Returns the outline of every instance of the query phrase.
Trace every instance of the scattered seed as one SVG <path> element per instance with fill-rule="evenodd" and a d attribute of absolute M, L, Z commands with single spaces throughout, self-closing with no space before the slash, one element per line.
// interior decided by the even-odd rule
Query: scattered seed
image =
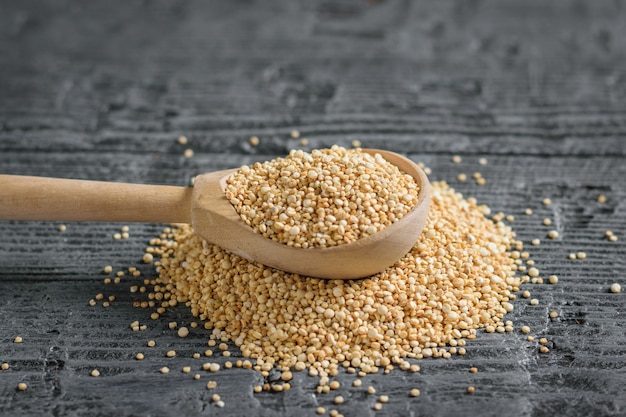
<path fill-rule="evenodd" d="M 300 132 L 297 130 L 292 130 L 290 134 L 291 138 L 294 139 L 298 139 L 300 136 Z"/>
<path fill-rule="evenodd" d="M 174 350 L 170 350 L 166 353 L 166 357 L 171 358 L 176 356 L 176 352 Z"/>
<path fill-rule="evenodd" d="M 189 331 L 187 327 L 182 327 L 180 328 L 179 328 L 177 333 L 180 338 L 184 338 L 188 336 L 189 335 Z"/>
<path fill-rule="evenodd" d="M 600 194 L 599 196 L 598 194 L 597 201 L 600 203 L 606 203 L 607 199 L 607 198 L 604 194 Z"/>
<path fill-rule="evenodd" d="M 90 376 L 95 377 L 99 377 L 100 375 L 100 371 L 97 369 L 93 369 L 92 371 L 91 369 Z"/>
<path fill-rule="evenodd" d="M 258 146 L 260 142 L 259 138 L 256 136 L 252 136 L 249 138 L 249 142 L 251 146 Z"/>
<path fill-rule="evenodd" d="M 457 155 L 454 155 L 452 158 L 452 162 L 455 163 L 461 163 L 462 161 L 462 160 L 461 156 Z"/>
<path fill-rule="evenodd" d="M 552 311 L 549 313 L 549 317 L 553 319 L 558 317 L 558 312 L 554 311 Z"/>
<path fill-rule="evenodd" d="M 28 389 L 28 385 L 25 383 L 22 382 L 17 384 L 17 390 L 20 391 L 24 391 Z"/>
<path fill-rule="evenodd" d="M 188 142 L 188 138 L 185 136 L 179 136 L 177 140 L 178 144 L 182 145 L 186 145 Z"/>
<path fill-rule="evenodd" d="M 194 156 L 194 152 L 193 149 L 187 148 L 189 149 L 185 149 L 184 153 L 184 157 L 187 158 L 192 158 Z"/>
<path fill-rule="evenodd" d="M 149 253 L 145 253 L 143 256 L 143 262 L 147 264 L 149 264 L 153 262 L 153 255 Z"/>
<path fill-rule="evenodd" d="M 530 305 L 534 305 L 533 306 L 540 304 L 539 303 L 538 299 L 535 298 L 530 300 Z"/>
<path fill-rule="evenodd" d="M 578 253 L 577 251 L 576 257 L 579 259 L 586 259 L 586 253 L 581 251 L 579 251 Z"/>
<path fill-rule="evenodd" d="M 621 285 L 618 283 L 612 283 L 610 287 L 610 292 L 613 293 L 620 293 L 621 291 Z"/>
<path fill-rule="evenodd" d="M 474 386 L 471 386 L 467 387 L 467 393 L 469 394 L 473 394 L 475 392 L 475 388 Z"/>
<path fill-rule="evenodd" d="M 463 173 L 461 173 L 457 175 L 457 180 L 461 182 L 463 182 L 467 180 L 467 175 Z"/>
<path fill-rule="evenodd" d="M 5 362 L 0 365 L 0 370 L 5 371 L 9 369 L 10 367 L 11 366 L 7 363 Z"/>
<path fill-rule="evenodd" d="M 138 360 L 143 360 L 145 357 L 143 353 L 138 353 L 135 355 L 135 359 Z"/>
<path fill-rule="evenodd" d="M 409 395 L 412 397 L 416 397 L 420 396 L 421 393 L 419 389 L 415 388 L 414 388 L 410 390 Z"/>
<path fill-rule="evenodd" d="M 551 225 L 552 224 L 552 220 L 549 218 L 544 218 L 543 220 L 543 224 L 547 226 Z"/>
<path fill-rule="evenodd" d="M 326 411 L 324 407 L 319 406 L 319 407 L 316 408 L 316 414 L 320 415 L 325 414 Z"/>
<path fill-rule="evenodd" d="M 336 396 L 333 401 L 335 405 L 336 404 L 341 404 L 345 401 L 344 400 L 343 396 Z"/>
<path fill-rule="evenodd" d="M 554 275 L 550 275 L 548 279 L 548 282 L 551 284 L 556 284 L 560 281 L 559 280 L 558 276 Z"/>
<path fill-rule="evenodd" d="M 471 373 L 477 373 L 478 371 L 479 370 L 475 367 L 471 367 L 470 370 Z"/>
<path fill-rule="evenodd" d="M 533 210 L 530 208 L 526 208 L 524 212 L 525 214 L 525 215 L 529 216 L 533 214 Z"/>
<path fill-rule="evenodd" d="M 170 371 L 171 370 L 167 367 L 164 367 L 160 368 L 160 373 L 164 374 L 168 374 Z"/>
<path fill-rule="evenodd" d="M 16 336 L 13 341 L 15 343 L 21 343 L 23 342 L 23 338 L 20 336 Z"/>
<path fill-rule="evenodd" d="M 551 239 L 556 239 L 560 236 L 559 235 L 558 231 L 554 230 L 552 230 L 548 232 L 547 237 Z"/>

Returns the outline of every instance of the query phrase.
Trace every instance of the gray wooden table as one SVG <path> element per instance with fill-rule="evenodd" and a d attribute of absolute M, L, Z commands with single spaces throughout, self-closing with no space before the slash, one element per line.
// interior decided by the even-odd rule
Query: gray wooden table
<path fill-rule="evenodd" d="M 431 180 L 445 180 L 458 190 L 516 218 L 512 224 L 541 270 L 560 277 L 559 284 L 526 286 L 540 302 L 537 307 L 520 298 L 509 317 L 517 326 L 514 333 L 480 335 L 467 343 L 467 354 L 446 360 L 422 360 L 417 375 L 401 371 L 367 376 L 363 382 L 391 398 L 381 411 L 371 410 L 376 398 L 351 385 L 353 375 L 339 374 L 344 405 L 332 405 L 334 394 L 315 394 L 316 379 L 297 372 L 289 392 L 253 394 L 252 387 L 264 381 L 256 372 L 236 368 L 194 380 L 179 370 L 186 364 L 197 369 L 204 360 L 190 357 L 204 351 L 209 331 L 195 329 L 183 340 L 167 327 L 170 320 L 189 325 L 194 319 L 182 305 L 153 322 L 149 310 L 134 308 L 128 273 L 118 285 L 104 285 L 102 267 L 110 264 L 116 271 L 136 265 L 147 278 L 156 274 L 140 261 L 149 239 L 159 234 L 163 224 L 130 225 L 129 239 L 113 240 L 122 225 L 66 223 L 67 231 L 58 231 L 59 222 L 0 222 L 0 360 L 11 366 L 0 374 L 0 415 L 153 416 L 210 415 L 238 416 L 315 415 L 316 406 L 339 410 L 343 415 L 492 415 L 551 416 L 626 415 L 626 292 L 611 294 L 608 287 L 616 281 L 626 288 L 626 24 L 626 3 L 609 1 L 399 1 L 136 1 L 66 2 L 3 1 L 0 5 L 0 173 L 160 184 L 186 185 L 194 174 L 275 158 L 298 146 L 307 149 L 354 142 L 400 152 L 432 168 Z M 551 353 L 543 354 L 518 329 L 528 324 L 537 337 L 547 337 Z M 482 172 L 486 185 L 457 181 L 458 173 Z M 97 293 L 117 297 L 108 308 L 87 304 Z M 220 410 L 209 399 L 216 392 L 226 403 Z M 309 143 L 304 146 L 289 134 L 295 128 Z M 137 320 L 148 328 L 134 333 L 128 325 Z M 569 260 L 568 253 L 585 251 L 585 260 Z M 561 233 L 557 241 L 544 238 L 552 227 Z M 611 243 L 603 234 L 610 229 L 620 240 Z M 212 392 L 204 387 L 210 378 L 219 384 Z M 421 389 L 421 397 L 408 398 L 412 387 Z M 176 142 L 180 134 L 190 138 L 186 147 Z M 247 141 L 254 134 L 261 139 L 256 148 Z M 166 364 L 173 370 L 166 376 L 157 371 Z M 178 352 L 176 359 L 164 357 L 170 348 Z M 15 389 L 20 381 L 29 384 L 26 392 Z M 147 354 L 143 362 L 134 359 L 137 351 Z M 541 223 L 546 216 L 555 222 L 548 228 Z M 532 238 L 542 238 L 541 246 L 530 246 Z M 92 368 L 101 370 L 98 378 L 88 376 Z M 150 338 L 158 341 L 155 348 L 145 347 Z M 183 156 L 186 148 L 194 150 L 193 158 Z"/>

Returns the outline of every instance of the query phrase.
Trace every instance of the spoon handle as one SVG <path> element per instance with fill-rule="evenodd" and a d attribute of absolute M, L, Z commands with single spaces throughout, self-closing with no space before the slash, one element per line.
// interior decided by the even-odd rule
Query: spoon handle
<path fill-rule="evenodd" d="M 0 175 L 0 220 L 84 221 L 178 223 L 191 223 L 191 187 L 184 187 L 160 185 L 149 185 L 25 176 L 10 175 Z"/>

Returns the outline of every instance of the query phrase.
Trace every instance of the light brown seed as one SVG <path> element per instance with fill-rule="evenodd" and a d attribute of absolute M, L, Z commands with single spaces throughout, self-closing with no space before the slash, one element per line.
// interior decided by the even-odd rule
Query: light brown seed
<path fill-rule="evenodd" d="M 189 334 L 189 329 L 186 327 L 180 327 L 177 332 L 177 333 L 180 338 L 184 338 L 188 336 Z"/>

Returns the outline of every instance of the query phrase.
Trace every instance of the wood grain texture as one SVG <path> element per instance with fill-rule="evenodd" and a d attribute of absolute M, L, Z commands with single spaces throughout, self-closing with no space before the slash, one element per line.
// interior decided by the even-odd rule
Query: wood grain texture
<path fill-rule="evenodd" d="M 0 361 L 10 363 L 11 369 L 0 372 L 0 416 L 179 415 L 271 416 L 313 415 L 318 405 L 350 415 L 423 415 L 618 416 L 626 414 L 626 301 L 623 294 L 608 293 L 611 282 L 625 284 L 626 196 L 626 8 L 622 2 L 538 1 L 290 1 L 262 2 L 143 0 L 95 2 L 64 0 L 54 2 L 4 1 L 0 7 L 0 173 L 154 184 L 187 185 L 193 175 L 282 156 L 300 143 L 288 135 L 295 128 L 309 141 L 305 149 L 362 141 L 363 146 L 400 152 L 432 168 L 431 181 L 445 180 L 465 195 L 516 217 L 513 226 L 544 275 L 559 274 L 560 284 L 527 286 L 541 303 L 536 307 L 519 298 L 510 319 L 549 339 L 550 354 L 542 354 L 519 333 L 483 334 L 468 343 L 468 354 L 447 360 L 422 360 L 417 375 L 398 371 L 363 378 L 392 399 L 377 413 L 371 409 L 376 398 L 350 386 L 352 376 L 341 373 L 343 406 L 332 405 L 333 395 L 314 395 L 316 380 L 297 372 L 292 390 L 281 394 L 252 394 L 252 387 L 264 380 L 251 370 L 235 369 L 201 377 L 200 382 L 179 371 L 185 364 L 198 369 L 205 359 L 191 360 L 192 352 L 203 352 L 210 331 L 196 329 L 184 340 L 167 328 L 169 320 L 188 325 L 193 319 L 182 305 L 153 322 L 148 310 L 133 308 L 128 273 L 120 284 L 103 285 L 103 265 L 112 265 L 115 272 L 135 264 L 150 278 L 154 269 L 140 262 L 145 247 L 164 225 L 131 224 L 129 239 L 113 240 L 119 223 L 68 224 L 66 232 L 58 232 L 56 222 L 0 222 Z M 205 386 L 211 378 L 227 406 L 216 409 Z M 480 172 L 488 182 L 483 186 L 456 180 L 458 174 Z M 98 293 L 117 296 L 108 309 L 86 303 Z M 148 330 L 133 333 L 128 325 L 138 319 Z M 568 260 L 568 253 L 586 251 L 586 260 Z M 620 239 L 611 243 L 602 235 L 611 229 Z M 545 238 L 549 229 L 559 230 L 559 240 Z M 421 397 L 408 398 L 408 390 L 420 387 Z M 29 383 L 27 392 L 16 392 L 17 382 Z M 175 138 L 186 134 L 190 143 L 182 147 Z M 256 148 L 247 141 L 254 134 L 261 139 Z M 92 367 L 101 370 L 100 378 L 88 377 Z M 182 156 L 186 147 L 195 150 L 193 159 Z M 168 376 L 157 372 L 165 364 L 173 370 Z M 544 217 L 554 219 L 552 227 L 541 225 Z M 134 361 L 136 352 L 145 352 L 146 360 Z M 171 348 L 179 353 L 174 359 L 164 357 Z M 469 384 L 477 388 L 472 396 L 464 392 Z M 461 164 L 450 161 L 455 153 L 463 157 Z M 157 340 L 156 348 L 145 347 L 148 339 Z M 532 238 L 541 238 L 540 246 L 529 246 Z M 608 196 L 605 204 L 596 202 L 599 194 Z M 20 345 L 11 341 L 19 334 L 25 339 Z M 546 197 L 553 199 L 549 207 L 540 202 Z M 233 360 L 240 358 L 233 345 Z"/>

